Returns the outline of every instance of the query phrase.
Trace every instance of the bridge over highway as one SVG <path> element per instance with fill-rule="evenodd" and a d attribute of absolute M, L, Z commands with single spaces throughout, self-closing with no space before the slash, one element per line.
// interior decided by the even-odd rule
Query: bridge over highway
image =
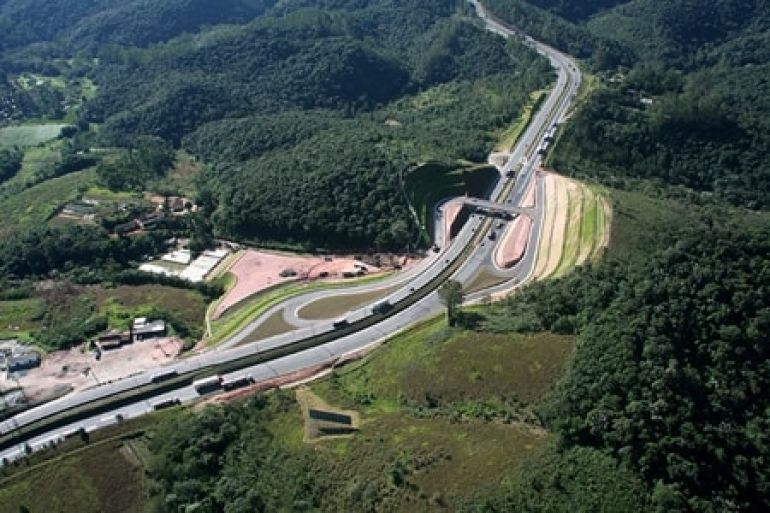
<path fill-rule="evenodd" d="M 516 206 L 509 203 L 502 203 L 476 198 L 469 197 L 464 199 L 463 204 L 477 211 L 484 211 L 491 215 L 496 216 L 506 215 L 512 217 L 521 214 L 533 215 L 536 212 L 534 208 Z"/>

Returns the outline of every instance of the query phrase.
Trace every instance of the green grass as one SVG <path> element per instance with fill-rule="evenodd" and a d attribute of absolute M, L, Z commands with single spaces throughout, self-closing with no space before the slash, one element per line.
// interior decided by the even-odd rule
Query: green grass
<path fill-rule="evenodd" d="M 17 194 L 9 196 L 0 201 L 0 216 L 3 220 L 3 227 L 0 231 L 0 235 L 34 226 L 42 225 L 56 213 L 67 202 L 76 200 L 95 180 L 95 172 L 93 168 L 44 181 L 29 188 Z"/>
<path fill-rule="evenodd" d="M 513 147 L 529 124 L 533 113 L 545 97 L 546 91 L 542 90 L 538 90 L 530 94 L 530 102 L 524 108 L 519 118 L 509 127 L 502 133 L 499 144 L 495 147 L 495 151 L 500 151 L 509 152 Z"/>
<path fill-rule="evenodd" d="M 380 349 L 362 361 L 336 371 L 329 377 L 311 386 L 311 390 L 326 401 L 361 413 L 361 431 L 352 437 L 316 442 L 311 447 L 316 465 L 345 486 L 333 492 L 328 510 L 356 510 L 355 499 L 374 483 L 389 491 L 379 500 L 389 504 L 388 511 L 423 511 L 440 502 L 451 505 L 461 498 L 494 491 L 501 485 L 503 476 L 513 475 L 522 464 L 536 464 L 543 456 L 551 438 L 545 431 L 525 422 L 490 422 L 485 416 L 487 412 L 508 408 L 529 409 L 545 398 L 564 369 L 574 349 L 574 338 L 545 334 L 535 336 L 490 334 L 449 329 L 441 317 L 424 322 L 392 338 Z M 287 427 L 302 422 L 298 412 L 289 412 L 286 419 L 276 421 L 274 432 L 291 447 L 298 447 L 296 428 L 287 431 Z M 400 487 L 389 487 L 383 480 L 389 480 L 396 468 L 406 484 Z"/>
<path fill-rule="evenodd" d="M 177 154 L 176 162 L 174 166 L 163 179 L 157 181 L 149 186 L 149 189 L 163 194 L 174 195 L 180 195 L 188 197 L 194 197 L 197 191 L 195 180 L 201 169 L 200 164 L 195 161 L 195 158 L 180 150 Z"/>
<path fill-rule="evenodd" d="M 582 240 L 581 233 L 583 222 L 585 218 L 585 194 L 587 190 L 580 184 L 577 189 L 568 192 L 568 203 L 567 224 L 565 228 L 564 246 L 561 251 L 561 257 L 553 276 L 562 276 L 572 270 L 577 264 L 578 257 Z"/>
<path fill-rule="evenodd" d="M 329 319 L 342 316 L 350 311 L 374 301 L 387 295 L 398 287 L 391 287 L 358 294 L 341 295 L 324 298 L 317 300 L 302 307 L 298 312 L 298 316 L 303 319 L 318 320 Z"/>
<path fill-rule="evenodd" d="M 56 138 L 66 124 L 54 123 L 34 124 L 9 126 L 0 128 L 0 149 L 6 148 L 35 146 Z"/>
<path fill-rule="evenodd" d="M 192 339 L 202 335 L 206 301 L 197 291 L 160 285 L 151 285 L 106 287 L 101 285 L 79 286 L 64 282 L 50 282 L 49 286 L 30 292 L 31 297 L 23 299 L 0 301 L 0 338 L 17 338 L 36 341 L 47 350 L 56 349 L 45 344 L 44 333 L 54 333 L 71 330 L 71 325 L 81 325 L 90 319 L 100 316 L 106 316 L 110 328 L 125 329 L 135 317 L 146 316 L 154 311 L 159 311 L 161 315 L 173 316 L 175 322 L 182 323 L 190 330 Z"/>
<path fill-rule="evenodd" d="M 613 206 L 613 219 L 608 253 L 622 260 L 644 258 L 654 248 L 668 245 L 670 234 L 677 232 L 681 226 L 692 225 L 698 222 L 698 212 L 694 209 L 688 208 L 681 203 L 669 200 L 653 198 L 639 193 L 611 190 L 610 195 Z"/>
<path fill-rule="evenodd" d="M 426 243 L 432 240 L 433 220 L 432 211 L 438 202 L 445 199 L 463 195 L 467 193 L 473 196 L 479 196 L 483 194 L 492 182 L 497 173 L 496 169 L 490 166 L 466 166 L 459 163 L 451 165 L 437 162 L 429 162 L 412 170 L 405 176 L 405 190 L 411 204 L 415 211 L 422 226 L 424 239 Z"/>
<path fill-rule="evenodd" d="M 534 459 L 544 451 L 548 441 L 548 434 L 523 425 L 479 422 L 454 422 L 446 417 L 430 418 L 417 418 L 401 412 L 381 414 L 367 418 L 357 435 L 313 443 L 311 455 L 317 468 L 334 477 L 335 486 L 328 495 L 324 511 L 369 511 L 362 506 L 361 497 L 367 495 L 367 490 L 381 490 L 376 502 L 383 507 L 382 511 L 399 511 L 403 512 L 445 510 L 436 506 L 437 502 L 454 503 L 456 497 L 491 491 L 498 487 L 503 476 L 514 470 L 523 460 Z M 393 481 L 396 475 L 402 480 L 398 485 Z"/>
<path fill-rule="evenodd" d="M 61 160 L 61 151 L 62 141 L 56 140 L 44 145 L 28 148 L 25 150 L 20 171 L 13 177 L 2 184 L 4 189 L 11 189 L 16 191 L 41 181 L 41 177 L 50 176 L 53 169 Z"/>
<path fill-rule="evenodd" d="M 114 191 L 95 185 L 93 185 L 86 190 L 83 194 L 83 198 L 96 200 L 99 201 L 118 201 L 134 199 L 141 199 L 141 194 L 130 192 Z"/>
<path fill-rule="evenodd" d="M 290 324 L 284 320 L 283 314 L 283 310 L 278 310 L 263 322 L 245 338 L 241 345 L 264 339 L 291 331 L 297 329 L 297 327 Z"/>
<path fill-rule="evenodd" d="M 384 273 L 376 275 L 342 282 L 331 283 L 320 281 L 307 283 L 301 282 L 291 282 L 274 287 L 253 295 L 227 310 L 223 316 L 216 320 L 210 321 L 211 331 L 208 344 L 213 345 L 219 344 L 262 314 L 270 308 L 290 298 L 310 292 L 321 290 L 334 290 L 379 281 L 391 275 L 393 273 Z"/>
<path fill-rule="evenodd" d="M 46 305 L 44 301 L 39 298 L 32 298 L 4 301 L 0 301 L 0 338 L 11 338 L 30 339 L 30 331 L 38 328 L 46 312 Z"/>
<path fill-rule="evenodd" d="M 169 312 L 191 327 L 202 327 L 206 308 L 206 301 L 199 293 L 193 290 L 183 289 L 160 285 L 144 285 L 134 286 L 122 285 L 114 288 L 106 288 L 101 286 L 89 287 L 86 293 L 93 298 L 98 312 L 107 316 L 110 327 L 123 329 L 128 327 L 133 318 L 142 316 L 155 309 Z"/>
<path fill-rule="evenodd" d="M 465 401 L 514 401 L 518 404 L 534 404 L 544 397 L 563 370 L 574 348 L 574 338 L 545 333 L 536 335 L 501 335 L 450 329 L 441 317 L 421 324 L 389 340 L 384 347 L 360 363 L 340 371 L 331 379 L 324 380 L 317 387 L 318 394 L 346 407 L 365 407 L 365 411 L 394 411 L 402 403 L 426 405 L 432 401 L 442 404 L 461 403 Z"/>

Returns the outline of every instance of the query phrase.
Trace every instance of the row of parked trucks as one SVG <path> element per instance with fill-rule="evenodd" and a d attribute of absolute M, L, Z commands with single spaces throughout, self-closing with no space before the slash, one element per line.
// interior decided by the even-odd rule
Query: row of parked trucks
<path fill-rule="evenodd" d="M 218 375 L 214 375 L 196 380 L 191 384 L 199 395 L 205 395 L 219 390 L 230 391 L 252 385 L 256 381 L 249 375 L 244 375 L 232 378 L 226 379 Z M 182 401 L 178 398 L 168 398 L 152 404 L 154 410 L 158 410 L 179 405 Z M 171 371 L 163 374 L 153 376 L 152 382 L 157 383 L 171 379 L 179 374 L 175 371 Z"/>

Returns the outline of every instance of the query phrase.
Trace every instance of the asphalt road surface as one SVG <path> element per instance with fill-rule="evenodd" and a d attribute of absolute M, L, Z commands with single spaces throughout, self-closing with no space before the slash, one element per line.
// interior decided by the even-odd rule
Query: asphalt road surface
<path fill-rule="evenodd" d="M 496 291 L 506 290 L 529 279 L 532 273 L 542 226 L 544 197 L 542 181 L 538 179 L 536 205 L 532 212 L 533 226 L 525 255 L 517 265 L 504 273 L 493 264 L 494 243 L 478 232 L 488 230 L 491 223 L 486 217 L 474 215 L 452 241 L 420 264 L 398 276 L 379 282 L 345 290 L 339 294 L 360 293 L 395 287 L 387 298 L 393 305 L 432 281 L 471 244 L 476 246 L 451 278 L 466 284 L 482 267 L 505 278 L 507 282 L 470 296 L 471 301 Z M 477 13 L 488 29 L 505 37 L 521 37 L 540 53 L 548 57 L 557 73 L 557 82 L 513 150 L 491 195 L 492 200 L 505 205 L 520 205 L 539 162 L 537 149 L 547 129 L 564 120 L 580 83 L 580 72 L 572 59 L 559 51 L 510 30 L 489 17 L 481 5 L 473 0 Z M 65 415 L 74 408 L 98 401 L 108 401 L 117 394 L 148 385 L 159 374 L 173 372 L 184 374 L 273 348 L 284 346 L 305 338 L 332 330 L 332 320 L 304 323 L 300 329 L 253 343 L 238 346 L 266 316 L 262 316 L 219 348 L 194 357 L 184 359 L 156 370 L 73 394 L 20 413 L 0 424 L 0 435 L 7 435 L 54 415 Z M 374 325 L 322 345 L 224 375 L 225 380 L 248 376 L 258 381 L 337 361 L 340 357 L 363 350 L 423 319 L 439 313 L 444 309 L 435 290 L 416 303 Z M 90 431 L 153 411 L 159 405 L 170 400 L 185 403 L 200 397 L 192 386 L 186 386 L 143 400 L 139 400 L 26 439 L 20 438 L 13 445 L 0 451 L 0 458 L 10 461 L 83 429 Z M 334 291 L 324 291 L 295 298 L 277 308 L 295 308 L 315 299 L 332 295 Z M 351 322 L 371 316 L 371 305 L 349 312 L 347 319 Z M 510 171 L 516 178 L 505 178 Z"/>

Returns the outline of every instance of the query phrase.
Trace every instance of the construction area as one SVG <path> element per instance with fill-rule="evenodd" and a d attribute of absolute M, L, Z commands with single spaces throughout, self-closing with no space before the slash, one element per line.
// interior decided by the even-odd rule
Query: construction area
<path fill-rule="evenodd" d="M 272 287 L 286 283 L 303 280 L 308 281 L 322 279 L 331 281 L 348 279 L 356 277 L 377 275 L 387 269 L 401 268 L 407 264 L 407 259 L 403 257 L 380 262 L 380 266 L 374 265 L 353 257 L 321 256 L 305 256 L 260 250 L 246 250 L 229 270 L 235 281 L 234 285 L 221 300 L 212 315 L 212 320 L 221 317 L 227 310 L 247 298 Z"/>
<path fill-rule="evenodd" d="M 5 374 L 0 377 L 0 393 L 5 400 L 0 406 L 0 411 L 4 408 L 35 404 L 54 399 L 73 391 L 84 389 L 125 378 L 138 373 L 156 368 L 175 359 L 183 347 L 183 342 L 175 337 L 162 337 L 124 345 L 120 348 L 108 351 L 89 351 L 81 347 L 51 353 L 41 360 L 39 366 Z"/>

